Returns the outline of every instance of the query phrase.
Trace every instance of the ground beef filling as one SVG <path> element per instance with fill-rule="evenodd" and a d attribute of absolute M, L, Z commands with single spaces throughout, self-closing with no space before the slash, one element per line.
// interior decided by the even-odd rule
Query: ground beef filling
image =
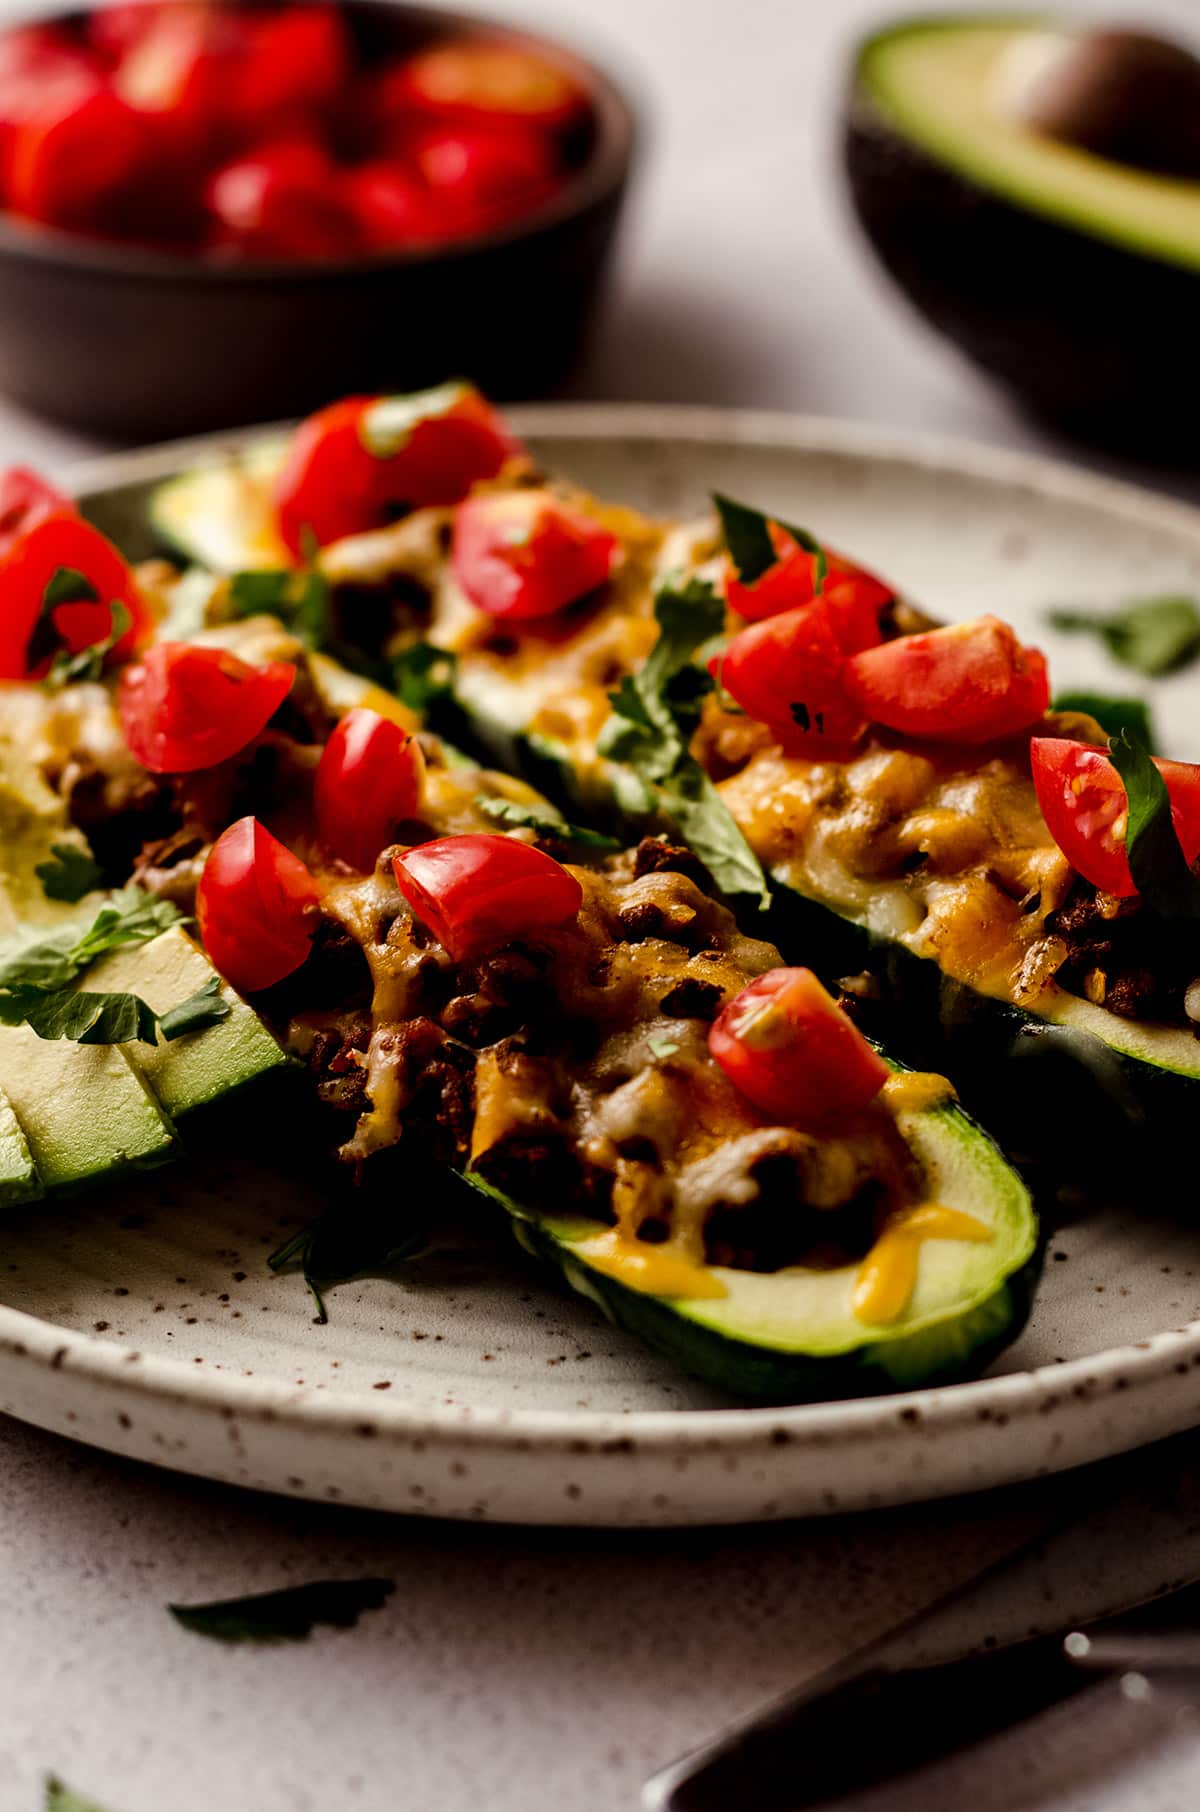
<path fill-rule="evenodd" d="M 596 868 L 577 869 L 585 900 L 577 923 L 456 965 L 412 916 L 392 884 L 386 859 L 370 878 L 330 886 L 323 927 L 310 962 L 262 1002 L 315 1075 L 319 1100 L 337 1125 L 343 1159 L 364 1174 L 396 1146 L 472 1168 L 494 1188 L 540 1211 L 593 1218 L 630 1240 L 667 1247 L 690 1260 L 772 1271 L 794 1263 L 842 1264 L 867 1252 L 885 1216 L 921 1195 L 919 1170 L 885 1107 L 878 1106 L 825 1136 L 770 1124 L 732 1088 L 707 1054 L 707 1027 L 726 999 L 781 960 L 773 946 L 741 936 L 731 915 L 670 862 L 687 858 L 667 843 L 652 839 Z M 314 995 L 321 970 L 336 960 L 342 984 L 370 975 L 370 1006 L 332 1010 Z"/>

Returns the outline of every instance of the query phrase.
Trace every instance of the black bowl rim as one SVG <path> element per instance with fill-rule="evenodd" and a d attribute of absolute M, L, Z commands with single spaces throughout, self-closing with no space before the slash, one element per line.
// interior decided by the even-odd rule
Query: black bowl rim
<path fill-rule="evenodd" d="M 462 33 L 529 48 L 568 68 L 586 90 L 596 120 L 597 138 L 585 164 L 544 204 L 504 225 L 453 241 L 334 260 L 251 260 L 222 262 L 195 254 L 169 252 L 42 226 L 0 209 L 0 255 L 28 263 L 72 268 L 118 279 L 220 287 L 309 285 L 462 262 L 494 249 L 524 241 L 581 216 L 621 189 L 627 179 L 637 137 L 637 124 L 632 105 L 612 75 L 590 55 L 523 25 L 401 0 L 343 0 L 347 6 L 397 13 L 434 38 Z M 48 24 L 81 11 L 77 5 L 4 20 L 4 32 L 29 24 Z"/>

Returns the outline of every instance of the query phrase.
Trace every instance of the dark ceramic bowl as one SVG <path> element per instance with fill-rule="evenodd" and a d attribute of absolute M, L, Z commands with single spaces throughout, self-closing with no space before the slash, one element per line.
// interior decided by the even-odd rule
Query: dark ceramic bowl
<path fill-rule="evenodd" d="M 544 394 L 568 373 L 581 347 L 622 203 L 635 132 L 629 106 L 605 73 L 552 41 L 454 13 L 375 0 L 347 0 L 346 15 L 365 57 L 408 51 L 443 36 L 466 33 L 528 48 L 570 70 L 591 98 L 591 124 L 575 170 L 548 204 L 500 229 L 435 248 L 385 253 L 344 262 L 223 264 L 47 230 L 0 212 L 0 389 L 38 412 L 101 434 L 141 440 L 294 415 L 344 393 L 408 389 L 462 374 L 499 399 Z"/>

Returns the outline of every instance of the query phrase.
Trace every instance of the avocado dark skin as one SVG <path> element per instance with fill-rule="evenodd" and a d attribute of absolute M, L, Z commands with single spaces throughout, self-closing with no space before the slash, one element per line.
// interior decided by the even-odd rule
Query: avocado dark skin
<path fill-rule="evenodd" d="M 846 106 L 843 137 L 845 167 L 856 216 L 882 263 L 922 314 L 1039 417 L 1083 440 L 1166 464 L 1200 465 L 1200 362 L 1196 357 L 1196 324 L 1200 317 L 1200 274 L 1116 245 L 1011 203 L 945 167 L 891 128 L 856 84 Z"/>

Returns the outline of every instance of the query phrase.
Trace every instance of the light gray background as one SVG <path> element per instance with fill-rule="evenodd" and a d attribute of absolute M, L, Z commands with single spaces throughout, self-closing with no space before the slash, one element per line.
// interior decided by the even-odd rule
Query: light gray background
<path fill-rule="evenodd" d="M 121 1812 L 394 1812 L 614 1812 L 634 1806 L 641 1776 L 715 1727 L 894 1623 L 1091 1495 L 1091 1485 L 1055 1483 L 995 1500 L 830 1524 L 646 1538 L 434 1527 L 253 1498 L 124 1464 L 7 1423 L 0 1425 L 0 1812 L 34 1812 L 47 1768 Z M 848 45 L 879 6 L 836 0 L 526 0 L 524 17 L 594 45 L 640 92 L 648 113 L 641 172 L 603 335 L 575 389 L 582 395 L 751 404 L 875 418 L 1019 445 L 1052 447 L 911 318 L 882 285 L 853 237 L 835 179 L 834 124 Z M 988 1812 L 1190 1812 L 1200 1801 L 1200 1741 L 1171 1707 L 1133 1726 L 1106 1702 L 1057 1714 L 1034 1733 L 964 1765 L 933 1796 Z M 1029 1598 L 1029 1616 L 1070 1616 L 1097 1596 L 1118 1595 L 1129 1552 L 1151 1541 L 1168 1577 L 1198 1550 L 1200 1475 L 1188 1440 L 1158 1456 L 1127 1461 L 1095 1488 L 1130 1493 L 1090 1569 L 1061 1565 Z M 162 1607 L 313 1577 L 370 1572 L 396 1578 L 392 1602 L 356 1630 L 287 1649 L 228 1651 L 177 1630 Z M 96 446 L 0 404 L 0 457 L 61 468 Z M 1121 13 L 1194 26 L 1191 0 Z M 919 1802 L 904 1790 L 872 1800 L 873 1812 L 901 1812 Z M 1177 473 L 1157 480 L 1189 496 L 1195 484 Z"/>

